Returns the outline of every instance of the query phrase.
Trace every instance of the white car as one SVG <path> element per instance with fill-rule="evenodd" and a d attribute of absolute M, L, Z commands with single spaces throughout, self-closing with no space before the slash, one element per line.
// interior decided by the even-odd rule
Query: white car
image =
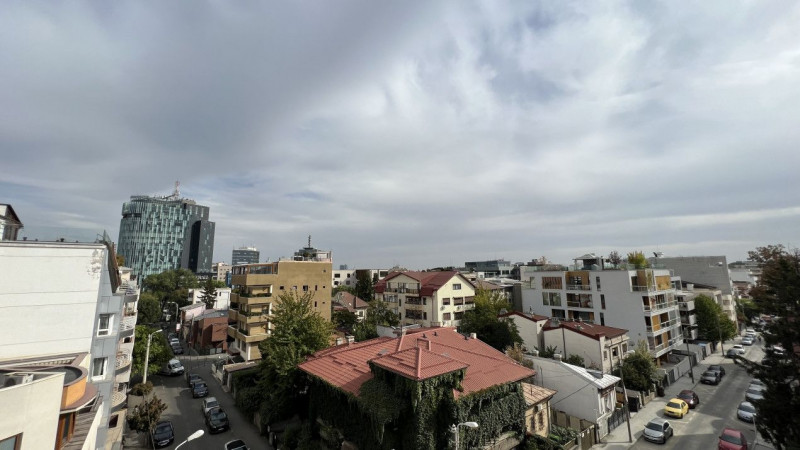
<path fill-rule="evenodd" d="M 734 345 L 733 344 L 732 350 L 736 351 L 738 355 L 743 355 L 747 352 L 746 351 L 742 345 L 738 344 Z"/>
<path fill-rule="evenodd" d="M 221 406 L 215 397 L 205 397 L 202 402 L 202 406 L 203 414 L 205 415 L 210 409 Z"/>
<path fill-rule="evenodd" d="M 753 337 L 747 336 L 743 338 L 742 339 L 742 345 L 749 346 L 753 345 L 754 341 Z"/>

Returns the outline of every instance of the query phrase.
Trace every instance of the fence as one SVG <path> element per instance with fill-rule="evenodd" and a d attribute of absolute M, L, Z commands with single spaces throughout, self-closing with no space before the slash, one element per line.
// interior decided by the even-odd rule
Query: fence
<path fill-rule="evenodd" d="M 570 449 L 577 446 L 582 450 L 586 450 L 592 446 L 599 442 L 598 432 L 596 424 L 581 418 L 564 413 L 566 412 L 551 409 L 551 419 L 553 424 L 562 427 L 569 428 L 578 432 L 578 436 L 572 441 L 565 443 L 561 443 L 564 449 Z"/>

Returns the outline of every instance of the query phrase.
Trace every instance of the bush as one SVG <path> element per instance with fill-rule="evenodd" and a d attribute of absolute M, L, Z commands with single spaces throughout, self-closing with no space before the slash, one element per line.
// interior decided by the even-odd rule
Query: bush
<path fill-rule="evenodd" d="M 146 384 L 138 383 L 131 389 L 130 393 L 131 395 L 140 396 L 148 395 L 153 389 L 153 384 L 149 380 Z"/>
<path fill-rule="evenodd" d="M 524 450 L 564 450 L 562 446 L 550 439 L 542 437 L 538 435 L 528 435 L 526 439 L 524 446 Z"/>

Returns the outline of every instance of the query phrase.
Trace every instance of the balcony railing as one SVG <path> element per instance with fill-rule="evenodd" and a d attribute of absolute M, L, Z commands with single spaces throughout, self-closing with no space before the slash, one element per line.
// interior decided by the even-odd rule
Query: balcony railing
<path fill-rule="evenodd" d="M 125 316 L 121 319 L 120 324 L 120 335 L 129 335 L 133 333 L 135 329 L 136 321 L 137 318 L 135 314 L 131 316 Z"/>
<path fill-rule="evenodd" d="M 591 290 L 591 286 L 590 285 L 578 284 L 567 284 L 566 286 L 566 290 L 572 290 L 587 291 Z"/>
<path fill-rule="evenodd" d="M 673 300 L 673 301 L 655 303 L 651 305 L 643 305 L 643 310 L 647 312 L 652 312 L 656 311 L 670 308 L 676 306 L 677 302 Z"/>
<path fill-rule="evenodd" d="M 423 299 L 416 297 L 410 297 L 406 298 L 406 304 L 409 305 L 425 305 L 426 301 Z"/>
<path fill-rule="evenodd" d="M 124 351 L 119 351 L 116 355 L 115 365 L 115 369 L 118 370 L 126 367 L 130 365 L 132 361 L 131 353 Z"/>
<path fill-rule="evenodd" d="M 577 301 L 567 300 L 567 306 L 569 307 L 584 308 L 593 308 L 593 304 L 592 301 Z"/>
<path fill-rule="evenodd" d="M 385 290 L 385 292 L 401 293 L 410 294 L 418 294 L 420 289 L 412 288 L 389 287 L 388 287 Z"/>

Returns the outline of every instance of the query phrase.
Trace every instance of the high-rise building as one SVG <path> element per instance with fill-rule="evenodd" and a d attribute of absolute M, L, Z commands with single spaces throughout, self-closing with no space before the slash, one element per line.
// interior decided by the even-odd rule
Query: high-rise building
<path fill-rule="evenodd" d="M 207 273 L 211 271 L 213 252 L 215 223 L 209 221 L 209 207 L 199 205 L 193 200 L 181 198 L 176 183 L 176 188 L 172 195 L 162 197 L 132 196 L 129 202 L 123 203 L 118 244 L 118 253 L 124 257 L 124 264 L 133 269 L 133 274 L 143 280 L 147 276 L 178 268 L 186 268 L 195 273 Z"/>
<path fill-rule="evenodd" d="M 252 247 L 241 247 L 238 249 L 234 249 L 232 252 L 232 266 L 247 264 L 255 264 L 259 263 L 260 253 L 256 248 Z"/>

